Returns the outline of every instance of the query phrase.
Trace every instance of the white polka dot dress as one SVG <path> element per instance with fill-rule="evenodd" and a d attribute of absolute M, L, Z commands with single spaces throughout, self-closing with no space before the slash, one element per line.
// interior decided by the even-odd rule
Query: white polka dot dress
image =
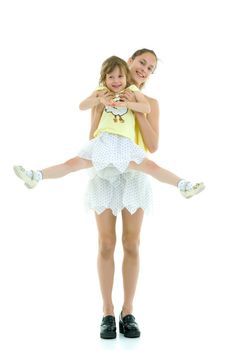
<path fill-rule="evenodd" d="M 134 161 L 139 165 L 145 157 L 145 153 L 142 148 L 132 142 L 129 138 L 114 134 L 106 133 L 101 133 L 99 136 L 89 141 L 85 147 L 79 151 L 78 156 L 92 161 L 93 167 L 90 172 L 90 178 L 86 194 L 86 204 L 87 208 L 95 210 L 98 215 L 106 209 L 111 209 L 113 214 L 117 215 L 123 208 L 127 208 L 131 214 L 135 213 L 138 208 L 142 208 L 147 213 L 152 205 L 152 191 L 148 177 L 144 173 L 131 170 L 127 170 L 130 161 Z"/>
<path fill-rule="evenodd" d="M 114 216 L 117 216 L 124 207 L 132 214 L 136 212 L 138 208 L 141 208 L 148 214 L 152 208 L 153 200 L 152 190 L 148 176 L 140 172 L 131 170 L 119 175 L 113 183 L 101 177 L 93 170 L 92 177 L 89 181 L 87 188 L 85 199 L 87 209 L 93 209 L 97 214 L 101 214 L 106 209 L 111 209 Z"/>

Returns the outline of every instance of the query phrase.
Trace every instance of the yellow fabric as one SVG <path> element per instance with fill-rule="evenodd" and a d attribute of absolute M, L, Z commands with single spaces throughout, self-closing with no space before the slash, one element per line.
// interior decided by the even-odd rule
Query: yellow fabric
<path fill-rule="evenodd" d="M 110 107 L 106 106 L 102 114 L 98 127 L 94 133 L 94 137 L 98 136 L 102 132 L 107 132 L 124 136 L 129 138 L 135 143 L 146 151 L 148 150 L 145 145 L 140 131 L 139 126 L 134 115 L 133 111 L 128 109 L 125 107 Z M 139 89 L 134 85 L 127 87 L 132 91 L 139 91 Z M 96 89 L 97 91 L 107 89 L 103 86 L 100 86 Z M 115 98 L 117 101 L 117 96 Z"/>
<path fill-rule="evenodd" d="M 143 149 L 144 149 L 145 153 L 146 151 L 147 153 L 148 149 L 144 143 L 140 130 L 137 120 L 135 122 L 135 143 Z"/>

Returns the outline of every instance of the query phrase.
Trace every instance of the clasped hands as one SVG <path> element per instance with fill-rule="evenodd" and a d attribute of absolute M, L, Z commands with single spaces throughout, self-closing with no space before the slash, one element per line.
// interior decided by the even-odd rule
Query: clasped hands
<path fill-rule="evenodd" d="M 99 91 L 98 94 L 98 96 L 100 103 L 104 104 L 104 106 L 121 107 L 127 107 L 127 102 L 136 102 L 135 94 L 131 91 L 126 89 L 124 91 L 117 95 L 117 97 L 119 97 L 119 101 L 114 101 L 114 99 L 116 96 L 116 94 L 113 93 L 108 90 Z"/>

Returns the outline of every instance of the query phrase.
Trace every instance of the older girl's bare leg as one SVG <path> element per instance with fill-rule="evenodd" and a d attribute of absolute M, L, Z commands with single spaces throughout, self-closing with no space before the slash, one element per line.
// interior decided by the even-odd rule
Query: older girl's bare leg
<path fill-rule="evenodd" d="M 139 253 L 140 233 L 144 212 L 142 209 L 138 209 L 134 214 L 130 214 L 127 209 L 122 210 L 123 229 L 122 242 L 124 251 L 124 255 L 122 269 L 123 278 L 124 294 L 124 300 L 122 308 L 122 315 L 123 317 L 128 314 L 131 314 L 133 310 L 133 301 L 136 289 L 139 271 Z"/>
<path fill-rule="evenodd" d="M 106 209 L 102 214 L 96 214 L 96 219 L 99 235 L 99 246 L 97 262 L 98 271 L 99 279 L 103 302 L 103 310 L 104 316 L 110 315 L 114 315 L 114 308 L 112 298 L 112 294 L 114 275 L 115 268 L 114 261 L 114 253 L 116 241 L 116 234 L 115 230 L 116 220 L 116 216 L 113 215 L 111 209 Z"/>

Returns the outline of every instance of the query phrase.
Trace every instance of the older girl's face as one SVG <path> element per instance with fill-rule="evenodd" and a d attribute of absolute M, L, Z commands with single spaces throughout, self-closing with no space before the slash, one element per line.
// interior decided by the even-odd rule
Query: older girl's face
<path fill-rule="evenodd" d="M 129 68 L 131 73 L 131 75 L 137 86 L 140 87 L 141 85 L 142 84 L 146 82 L 149 77 L 154 71 L 156 67 L 156 60 L 155 56 L 151 53 L 147 52 L 149 53 L 144 53 L 136 57 L 134 60 L 131 57 L 128 61 Z"/>

